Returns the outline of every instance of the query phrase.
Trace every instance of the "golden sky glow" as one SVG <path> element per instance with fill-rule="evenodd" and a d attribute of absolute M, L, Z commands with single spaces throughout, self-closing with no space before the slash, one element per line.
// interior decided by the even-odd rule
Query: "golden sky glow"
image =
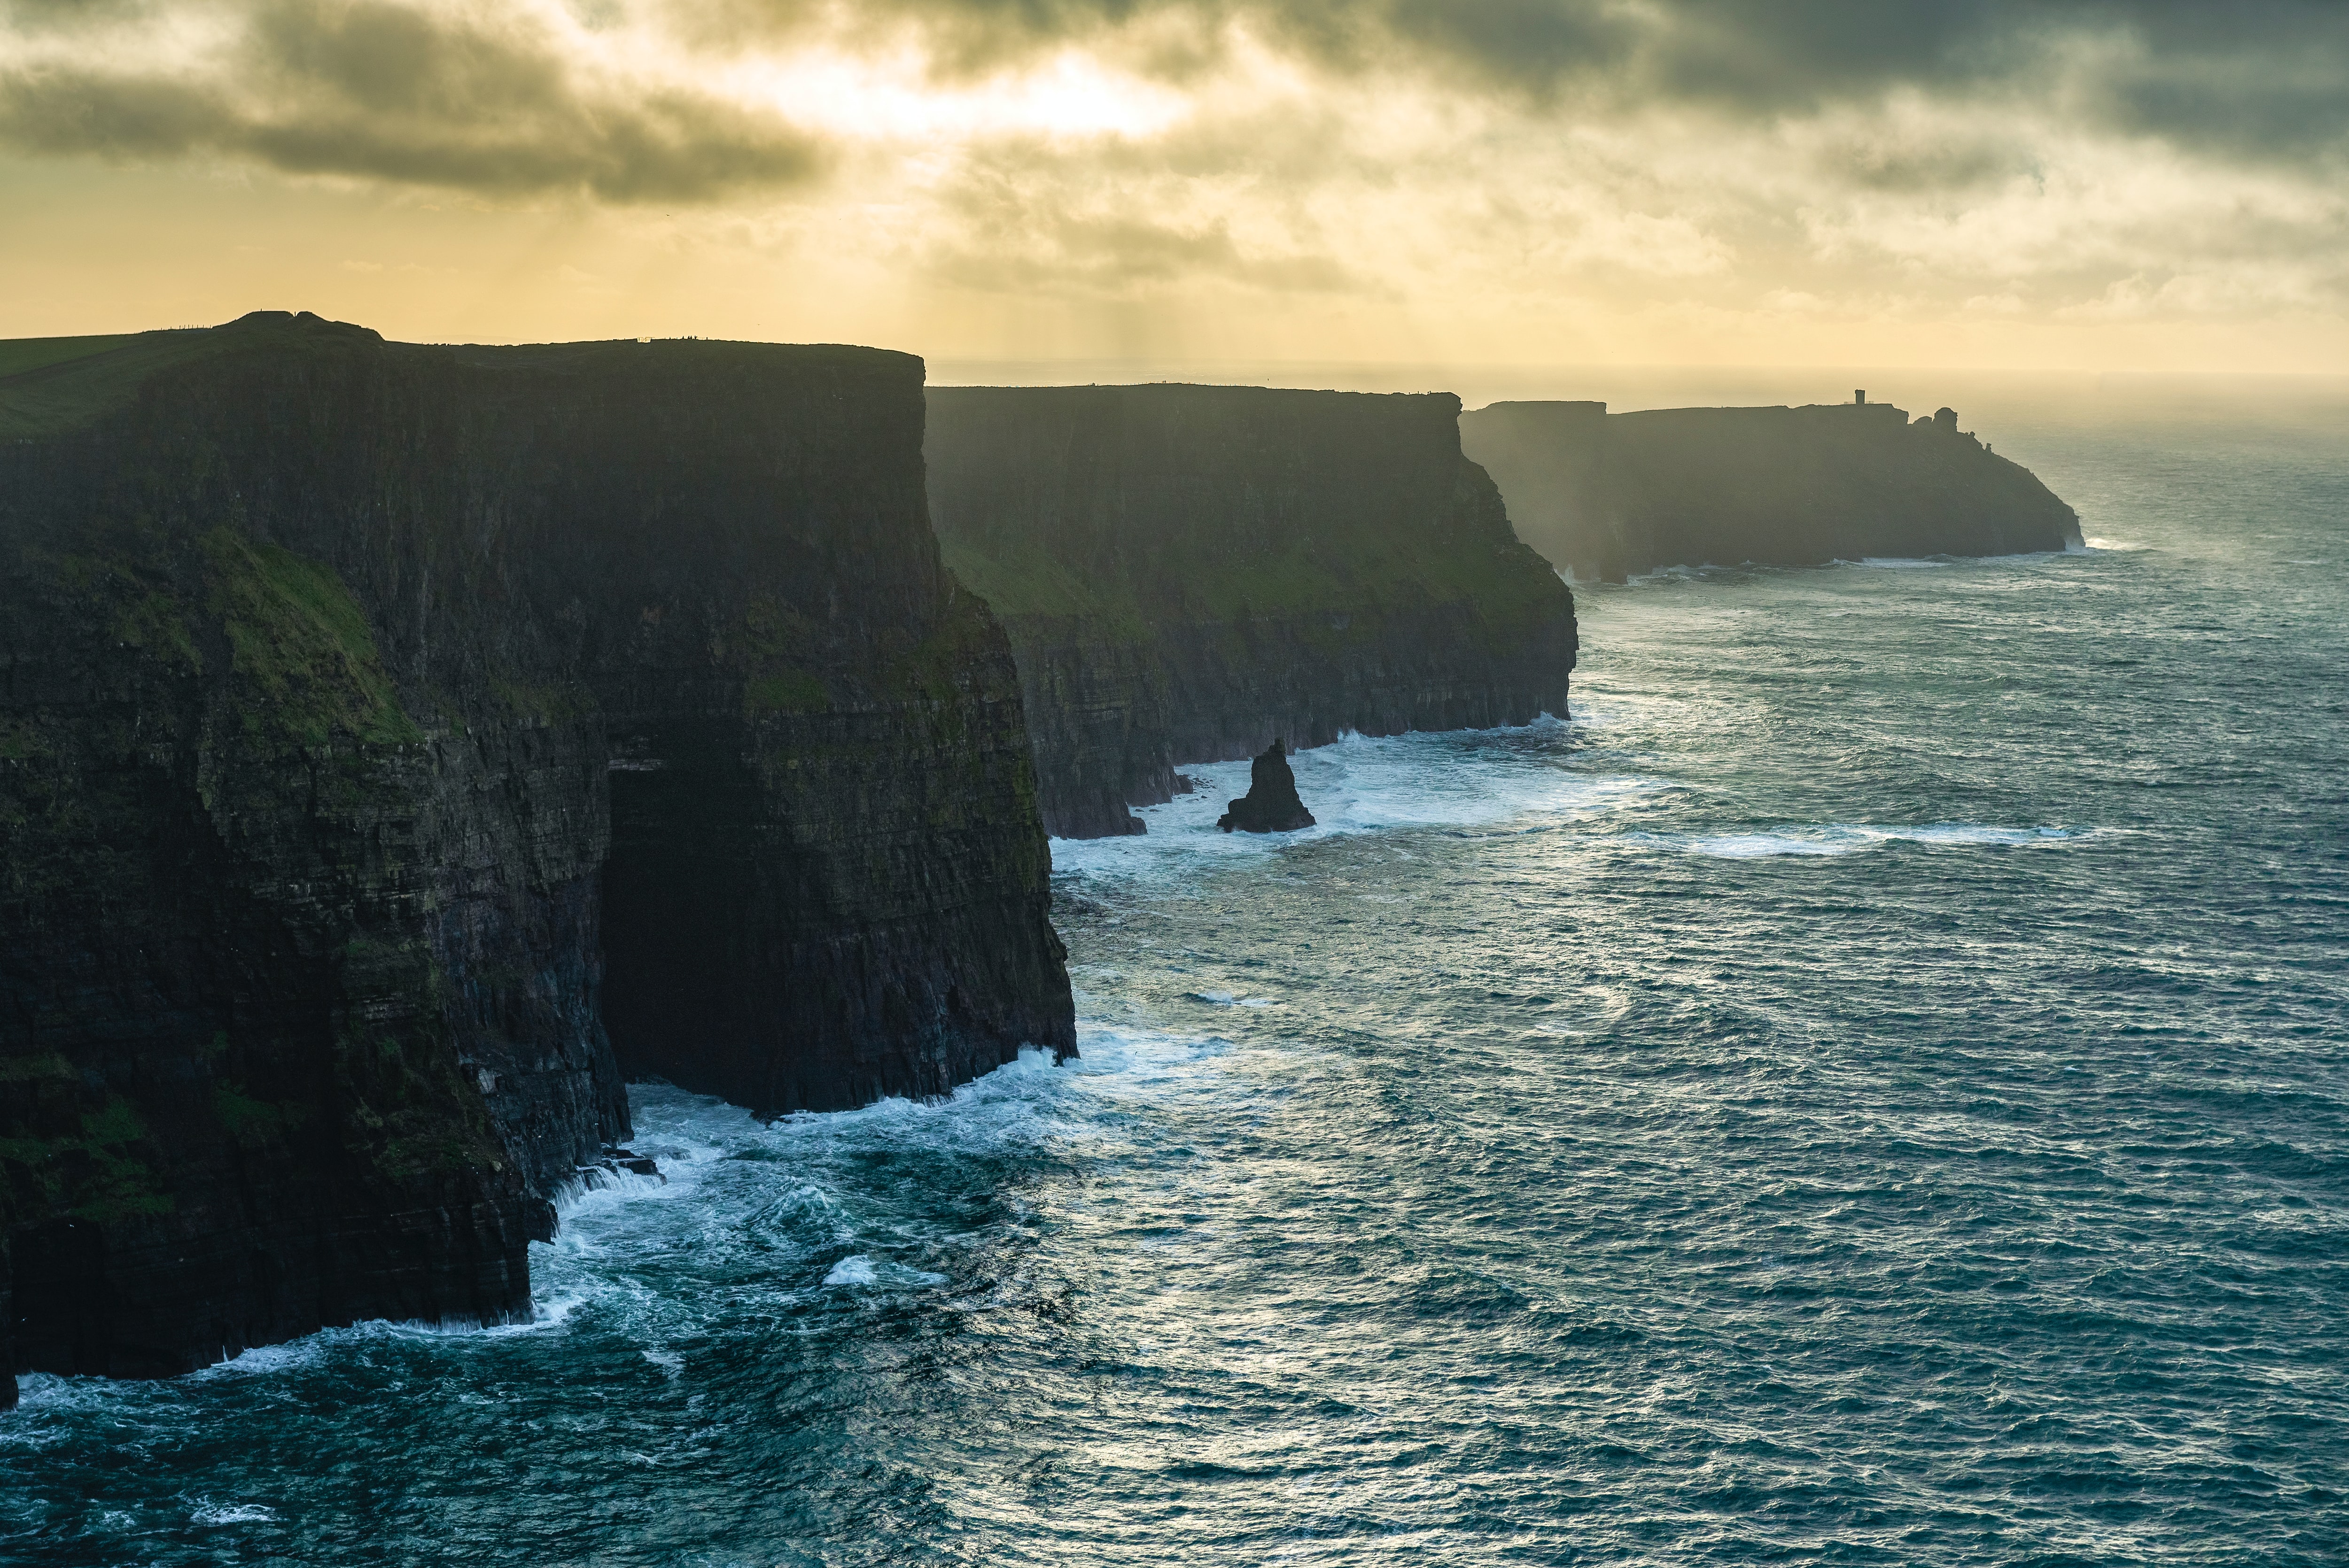
<path fill-rule="evenodd" d="M 687 335 L 878 343 L 942 358 L 1463 364 L 1802 364 L 2336 372 L 2349 366 L 2349 8 L 2307 5 L 1732 3 L 1715 0 L 879 0 L 854 6 L 787 0 L 0 0 L 0 335 L 40 335 L 220 321 L 256 307 L 305 308 L 420 341 Z"/>

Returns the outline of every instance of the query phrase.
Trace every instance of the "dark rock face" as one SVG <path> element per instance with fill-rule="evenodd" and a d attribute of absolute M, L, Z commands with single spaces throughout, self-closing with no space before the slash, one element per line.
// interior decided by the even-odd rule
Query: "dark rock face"
<path fill-rule="evenodd" d="M 1805 564 L 1875 556 L 1989 555 L 2075 548 L 2082 542 L 2076 515 L 2026 469 L 1987 450 L 1946 408 L 1912 423 L 1891 404 L 1652 410 L 1609 416 L 1599 402 L 1499 403 L 1461 418 L 1463 448 L 1493 473 L 1526 542 L 1580 579 L 1615 581 L 1666 565 Z"/>
<path fill-rule="evenodd" d="M 1316 825 L 1315 820 L 1299 798 L 1293 773 L 1281 741 L 1278 739 L 1252 761 L 1249 790 L 1246 796 L 1228 800 L 1226 811 L 1216 824 L 1225 832 L 1237 830 L 1260 833 L 1293 831 Z"/>
<path fill-rule="evenodd" d="M 495 1320 L 528 1310 L 526 1240 L 551 1234 L 551 1195 L 628 1132 L 623 1071 L 649 1071 L 768 1112 L 940 1090 L 1035 1046 L 1072 1049 L 1072 1021 L 1012 663 L 1000 628 L 940 564 L 924 515 L 920 362 L 879 351 L 695 343 L 450 350 L 388 345 L 365 330 L 274 315 L 205 333 L 168 333 L 0 381 L 0 1321 L 8 1368 L 153 1376 L 360 1317 Z"/>
<path fill-rule="evenodd" d="M 1545 711 L 1563 715 L 1577 643 L 1572 595 L 1540 558 L 1517 541 L 1493 482 L 1460 453 L 1456 399 L 1447 395 L 1386 396 L 1182 386 L 930 389 L 926 449 L 933 518 L 949 564 L 993 605 L 1012 638 L 1034 749 L 1044 821 L 1052 834 L 1086 837 L 1140 830 L 1127 807 L 1172 799 L 1177 762 L 1254 757 L 1277 737 L 1312 747 L 1350 729 L 1374 735 L 1528 722 Z"/>

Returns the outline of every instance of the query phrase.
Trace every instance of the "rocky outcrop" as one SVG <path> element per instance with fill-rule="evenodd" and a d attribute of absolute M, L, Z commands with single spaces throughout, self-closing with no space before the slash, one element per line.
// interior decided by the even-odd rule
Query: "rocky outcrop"
<path fill-rule="evenodd" d="M 275 315 L 203 333 L 150 334 L 0 380 L 0 1281 L 10 1367 L 133 1375 L 171 1374 L 254 1345 L 359 1318 L 497 1319 L 528 1310 L 526 1240 L 551 1233 L 550 1195 L 628 1131 L 623 1074 L 653 1072 L 766 1113 L 940 1091 L 1034 1045 L 1070 1050 L 1073 1026 L 1011 657 L 995 620 L 941 565 L 924 513 L 920 362 L 881 351 L 688 342 L 459 350 L 387 344 L 362 329 Z"/>
<path fill-rule="evenodd" d="M 1243 797 L 1232 799 L 1216 825 L 1221 830 L 1261 833 L 1295 831 L 1316 825 L 1316 820 L 1302 802 L 1282 742 L 1278 739 L 1252 762 L 1249 791 Z"/>
<path fill-rule="evenodd" d="M 1554 562 L 1583 580 L 1613 581 L 1669 565 L 1812 564 L 1868 557 L 1976 556 L 2059 550 L 2081 544 L 2077 516 L 2031 473 L 1960 429 L 1951 409 L 1911 422 L 1899 407 L 1861 401 L 1844 406 L 1649 410 L 1611 416 L 1594 402 L 1501 402 L 1461 418 L 1463 446 L 1499 483 L 1522 536 Z"/>
<path fill-rule="evenodd" d="M 1459 452 L 1456 398 L 1442 394 L 1389 396 L 1184 386 L 930 389 L 926 451 L 933 519 L 949 564 L 992 604 L 1011 636 L 1034 748 L 1044 820 L 1053 834 L 1083 837 L 1140 830 L 1128 807 L 1172 798 L 1175 762 L 1253 757 L 1278 737 L 1312 747 L 1350 729 L 1373 735 L 1527 722 L 1544 712 L 1564 715 L 1577 639 L 1571 593 L 1516 536 L 1492 480 Z"/>

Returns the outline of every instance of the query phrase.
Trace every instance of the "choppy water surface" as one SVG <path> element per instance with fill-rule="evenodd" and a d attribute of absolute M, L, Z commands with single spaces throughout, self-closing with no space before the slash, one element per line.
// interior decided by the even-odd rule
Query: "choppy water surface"
<path fill-rule="evenodd" d="M 1208 825 L 1246 764 L 1200 769 L 1208 789 L 1151 812 L 1147 838 L 1055 848 L 1084 1026 L 1081 1064 L 1023 1061 L 937 1106 L 891 1105 L 758 1128 L 739 1111 L 659 1088 L 639 1094 L 640 1140 L 672 1176 L 588 1195 L 535 1263 L 541 1321 L 484 1335 L 378 1327 L 330 1334 L 166 1385 L 32 1378 L 24 1412 L 0 1421 L 0 1557 L 12 1562 L 634 1563 L 2331 1563 L 2349 1559 L 2349 482 L 2338 446 L 2233 435 L 2190 449 L 2106 436 L 2057 438 L 2033 459 L 2105 543 L 2085 556 L 1691 574 L 1583 594 L 1589 654 L 1572 727 L 1340 744 L 1297 760 L 1319 830 L 1281 841 L 1222 837 Z"/>

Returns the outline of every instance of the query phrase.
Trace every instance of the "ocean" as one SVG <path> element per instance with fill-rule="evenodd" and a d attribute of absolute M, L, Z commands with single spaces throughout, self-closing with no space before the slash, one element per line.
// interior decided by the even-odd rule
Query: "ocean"
<path fill-rule="evenodd" d="M 533 1249 L 536 1320 L 481 1332 L 374 1325 L 323 1334 L 166 1383 L 33 1377 L 0 1429 L 0 1563 L 28 1563 L 916 1564 L 2329 1564 L 2349 1560 L 2349 433 L 2338 403 L 2279 408 L 2165 393 L 2125 405 L 2010 397 L 1992 438 L 2078 508 L 2092 548 L 2072 555 L 1682 572 L 1579 593 L 1585 648 L 1572 715 L 1517 730 L 1344 741 L 1294 758 L 1316 830 L 1267 841 L 1212 830 L 1246 763 L 1194 768 L 1201 790 L 1145 812 L 1147 837 L 1054 846 L 1057 907 L 1080 996 L 1081 1060 L 1023 1059 L 941 1101 L 753 1123 L 744 1112 L 657 1084 L 636 1088 L 637 1147 L 667 1169 L 576 1196 L 555 1243 Z"/>

